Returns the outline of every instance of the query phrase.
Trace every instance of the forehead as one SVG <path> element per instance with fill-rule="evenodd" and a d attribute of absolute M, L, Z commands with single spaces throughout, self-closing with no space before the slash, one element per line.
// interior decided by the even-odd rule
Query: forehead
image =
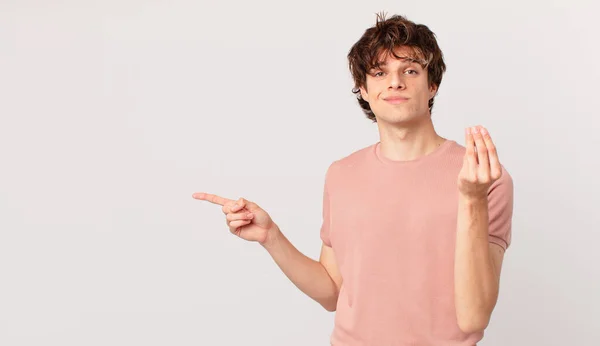
<path fill-rule="evenodd" d="M 406 46 L 401 46 L 391 50 L 382 50 L 374 57 L 373 66 L 383 66 L 387 64 L 396 60 L 408 64 L 415 63 L 423 66 L 424 62 L 421 54 L 419 50 L 415 48 Z"/>

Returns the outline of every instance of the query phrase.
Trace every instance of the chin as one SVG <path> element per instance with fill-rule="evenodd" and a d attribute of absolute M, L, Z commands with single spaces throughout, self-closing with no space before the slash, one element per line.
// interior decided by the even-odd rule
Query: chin
<path fill-rule="evenodd" d="M 419 117 L 414 116 L 410 115 L 387 115 L 389 116 L 385 116 L 379 117 L 377 118 L 378 122 L 380 121 L 384 123 L 392 124 L 396 125 L 409 124 L 413 123 L 418 120 Z"/>
<path fill-rule="evenodd" d="M 385 115 L 378 117 L 377 118 L 379 122 L 380 118 L 382 122 L 393 124 L 409 124 L 421 121 L 427 119 L 427 113 L 409 112 L 380 112 Z"/>

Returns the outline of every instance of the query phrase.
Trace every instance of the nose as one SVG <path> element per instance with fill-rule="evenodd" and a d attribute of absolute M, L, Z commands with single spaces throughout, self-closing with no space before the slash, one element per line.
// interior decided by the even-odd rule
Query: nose
<path fill-rule="evenodd" d="M 403 89 L 406 87 L 403 75 L 400 71 L 395 73 L 391 73 L 390 76 L 390 88 L 393 89 Z"/>

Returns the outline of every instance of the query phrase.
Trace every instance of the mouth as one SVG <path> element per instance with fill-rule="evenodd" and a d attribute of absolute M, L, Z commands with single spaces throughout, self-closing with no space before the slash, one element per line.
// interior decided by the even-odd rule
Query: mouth
<path fill-rule="evenodd" d="M 384 98 L 385 101 L 391 104 L 399 104 L 407 102 L 410 99 L 403 97 L 396 96 L 394 97 L 390 97 Z"/>

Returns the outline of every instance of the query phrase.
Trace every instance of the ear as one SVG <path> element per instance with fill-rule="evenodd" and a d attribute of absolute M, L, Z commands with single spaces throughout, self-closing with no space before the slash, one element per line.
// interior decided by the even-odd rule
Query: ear
<path fill-rule="evenodd" d="M 438 86 L 434 84 L 432 84 L 429 89 L 430 91 L 430 99 L 434 97 L 437 94 Z"/>
<path fill-rule="evenodd" d="M 363 86 L 362 86 L 358 89 L 360 89 L 360 92 L 362 99 L 366 101 L 368 97 L 368 93 L 365 87 Z"/>

